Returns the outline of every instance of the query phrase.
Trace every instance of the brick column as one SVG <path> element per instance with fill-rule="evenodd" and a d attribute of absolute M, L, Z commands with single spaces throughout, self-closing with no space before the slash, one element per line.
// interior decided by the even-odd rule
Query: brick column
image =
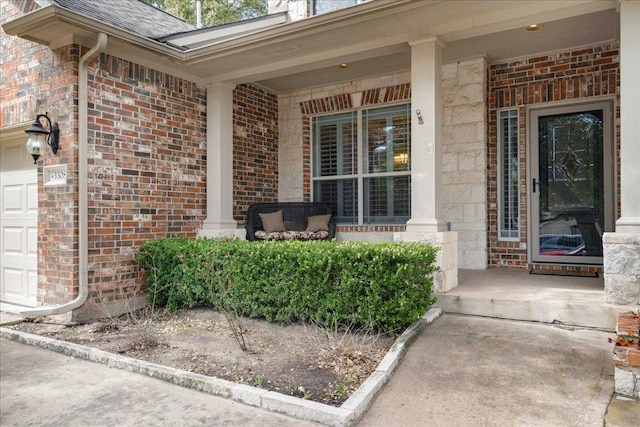
<path fill-rule="evenodd" d="M 411 80 L 412 88 L 411 194 L 411 218 L 407 223 L 405 232 L 394 233 L 394 241 L 422 241 L 441 248 L 436 262 L 441 269 L 434 275 L 434 292 L 446 292 L 457 286 L 457 266 L 458 260 L 456 232 L 446 232 L 446 224 L 441 215 L 442 207 L 441 191 L 442 147 L 442 117 L 443 113 L 441 96 L 442 78 L 442 65 L 441 52 L 444 45 L 438 38 L 429 38 L 411 42 L 412 60 Z"/>
<path fill-rule="evenodd" d="M 233 91 L 235 86 L 223 83 L 207 85 L 207 218 L 203 224 L 203 228 L 198 233 L 199 237 L 215 237 L 226 236 L 244 238 L 244 230 L 237 228 L 237 223 L 233 217 Z"/>
<path fill-rule="evenodd" d="M 640 82 L 637 78 L 640 73 L 640 25 L 640 1 L 620 1 L 620 8 L 620 67 L 621 71 L 620 92 L 620 112 L 621 116 L 620 123 L 621 140 L 620 157 L 620 190 L 621 216 L 616 223 L 616 233 L 605 233 L 603 237 L 604 253 L 605 298 L 607 302 L 636 305 L 640 303 L 640 189 L 638 185 L 640 177 L 640 122 L 637 118 L 640 102 L 637 97 L 640 92 Z"/>

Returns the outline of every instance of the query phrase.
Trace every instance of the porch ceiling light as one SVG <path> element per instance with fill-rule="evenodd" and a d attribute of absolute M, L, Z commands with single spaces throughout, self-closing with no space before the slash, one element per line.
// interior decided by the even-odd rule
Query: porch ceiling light
<path fill-rule="evenodd" d="M 27 153 L 33 157 L 35 165 L 41 155 L 45 142 L 50 147 L 53 154 L 57 154 L 59 143 L 59 136 L 60 130 L 57 122 L 52 123 L 46 113 L 44 114 L 38 114 L 35 120 L 25 132 L 29 135 L 26 145 Z M 48 130 L 44 128 L 41 122 L 42 118 L 46 119 L 48 126 Z"/>
<path fill-rule="evenodd" d="M 532 32 L 538 31 L 543 29 L 544 28 L 542 24 L 530 24 L 524 28 L 525 31 Z"/>
<path fill-rule="evenodd" d="M 351 67 L 350 64 L 346 63 L 342 63 L 338 65 L 337 64 L 337 68 L 342 69 L 346 69 Z"/>

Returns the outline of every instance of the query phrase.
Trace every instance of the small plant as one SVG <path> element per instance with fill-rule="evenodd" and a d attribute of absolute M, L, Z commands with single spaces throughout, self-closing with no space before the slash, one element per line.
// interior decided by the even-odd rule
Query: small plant
<path fill-rule="evenodd" d="M 253 384 L 254 387 L 261 387 L 264 379 L 262 375 L 259 374 L 254 377 Z"/>
<path fill-rule="evenodd" d="M 228 253 L 220 258 L 212 258 L 210 263 L 209 274 L 211 299 L 216 309 L 223 313 L 230 329 L 233 338 L 239 348 L 245 352 L 251 352 L 245 338 L 245 332 L 240 322 L 237 311 L 231 307 L 227 307 L 226 301 L 229 291 L 234 287 L 229 275 L 226 265 L 230 262 L 230 257 Z"/>
<path fill-rule="evenodd" d="M 348 381 L 347 377 L 345 377 L 335 385 L 335 398 L 340 399 L 347 393 L 348 389 L 347 385 Z"/>

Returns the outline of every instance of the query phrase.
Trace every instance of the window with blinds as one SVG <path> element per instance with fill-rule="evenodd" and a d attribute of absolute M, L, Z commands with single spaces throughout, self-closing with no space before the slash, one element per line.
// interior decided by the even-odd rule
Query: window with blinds
<path fill-rule="evenodd" d="M 498 124 L 498 211 L 499 224 L 498 235 L 500 240 L 508 240 L 517 241 L 520 237 L 519 210 L 519 157 L 518 152 L 519 136 L 518 110 L 499 111 Z"/>
<path fill-rule="evenodd" d="M 330 203 L 337 214 L 338 223 L 356 224 L 390 224 L 406 222 L 410 216 L 410 104 L 406 104 L 317 117 L 313 119 L 313 200 Z"/>

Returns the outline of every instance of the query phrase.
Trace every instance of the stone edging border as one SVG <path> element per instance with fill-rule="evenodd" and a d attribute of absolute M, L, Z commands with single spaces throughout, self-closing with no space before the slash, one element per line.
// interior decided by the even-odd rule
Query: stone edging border
<path fill-rule="evenodd" d="M 352 395 L 339 408 L 254 387 L 152 363 L 115 354 L 85 346 L 0 327 L 0 338 L 8 339 L 25 344 L 36 346 L 79 359 L 103 364 L 113 368 L 122 369 L 159 379 L 169 383 L 229 399 L 251 406 L 286 415 L 303 420 L 317 422 L 331 426 L 351 426 L 363 415 L 385 383 L 389 380 L 401 361 L 409 346 L 423 329 L 443 314 L 443 310 L 438 307 L 431 307 L 421 319 L 409 327 L 396 340 L 376 369 Z"/>

